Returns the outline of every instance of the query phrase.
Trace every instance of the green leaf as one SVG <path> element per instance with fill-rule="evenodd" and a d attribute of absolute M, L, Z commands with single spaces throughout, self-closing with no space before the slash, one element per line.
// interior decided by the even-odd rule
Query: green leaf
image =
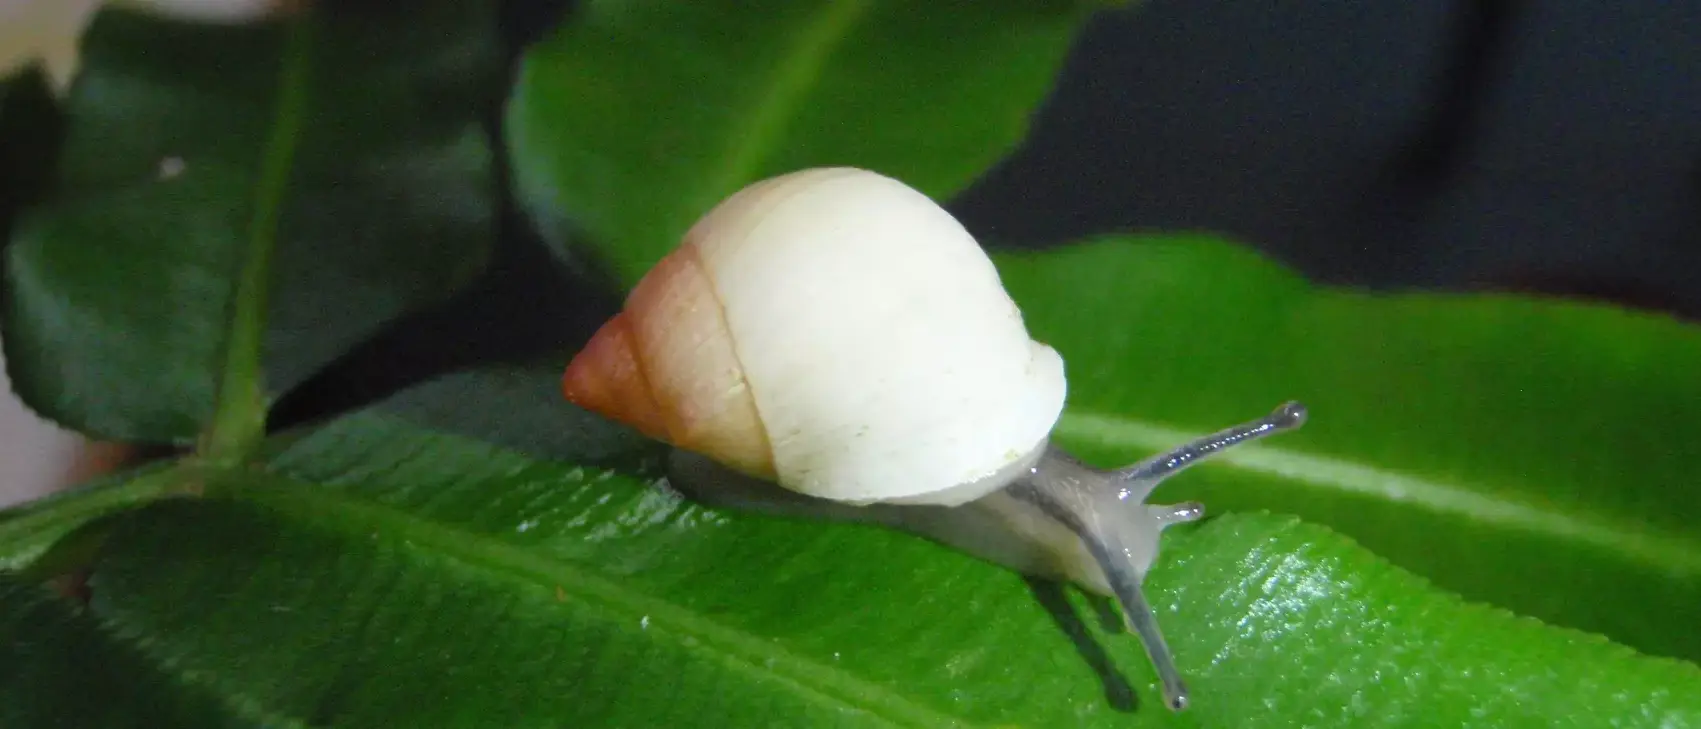
<path fill-rule="evenodd" d="M 623 426 L 608 421 L 566 402 L 561 391 L 562 365 L 495 365 L 444 375 L 398 393 L 376 405 L 375 409 L 437 432 L 460 435 L 545 460 L 564 460 L 584 465 L 641 469 L 665 450 L 660 445 Z"/>
<path fill-rule="evenodd" d="M 31 501 L 0 512 L 0 570 L 21 571 L 32 569 L 40 558 L 64 542 L 73 533 L 106 516 L 119 513 L 172 494 L 184 492 L 193 481 L 191 474 L 168 463 L 151 465 L 129 472 L 107 476 L 74 489 Z"/>
<path fill-rule="evenodd" d="M 1134 460 L 1191 436 L 1247 419 L 1289 398 L 1309 404 L 1312 417 L 1302 431 L 1224 455 L 1222 463 L 1158 491 L 1159 501 L 1199 498 L 1214 512 L 1263 509 L 1292 514 L 1348 534 L 1375 552 L 1456 592 L 1559 624 L 1602 633 L 1649 653 L 1701 660 L 1695 605 L 1701 605 L 1701 494 L 1694 431 L 1701 409 L 1701 328 L 1658 316 L 1599 306 L 1497 295 L 1372 295 L 1311 285 L 1248 250 L 1209 239 L 1113 238 L 1056 252 L 1000 255 L 1000 270 L 1036 338 L 1054 345 L 1066 358 L 1070 399 L 1058 432 L 1062 443 L 1102 466 Z"/>
<path fill-rule="evenodd" d="M 716 4 L 607 0 L 582 3 L 570 23 L 528 53 L 508 110 L 507 133 L 517 187 L 531 214 L 559 246 L 566 246 L 566 218 L 586 231 L 601 258 L 629 285 L 673 247 L 694 220 L 723 198 L 757 179 L 810 166 L 849 165 L 877 169 L 941 199 L 967 186 L 1024 136 L 1029 116 L 1047 92 L 1090 4 L 1063 0 L 921 3 L 874 0 L 771 0 L 740 5 L 735 12 Z"/>
<path fill-rule="evenodd" d="M 1352 726 L 1672 726 L 1701 721 L 1701 667 L 1645 657 L 1603 640 L 1462 602 L 1323 529 L 1274 515 L 1234 514 L 1175 531 L 1148 587 L 1195 694 L 1194 708 L 1175 716 L 1155 701 L 1153 678 L 1135 638 L 1106 628 L 1090 604 L 932 543 L 889 530 L 717 511 L 681 502 L 641 478 L 544 461 L 367 413 L 303 437 L 271 461 L 274 474 L 234 473 L 221 498 L 161 502 L 135 515 L 113 535 L 94 579 L 95 609 L 174 676 L 194 677 L 227 702 L 313 726 Z"/>
<path fill-rule="evenodd" d="M 216 419 L 210 450 L 240 453 L 259 429 L 267 399 L 288 389 L 399 314 L 441 298 L 481 269 L 494 232 L 489 136 L 481 126 L 494 56 L 494 19 L 486 4 L 438 0 L 387 10 L 321 3 L 287 26 L 184 26 L 110 11 L 101 14 L 85 39 L 84 69 L 68 102 L 69 127 L 52 198 L 22 220 L 8 253 L 5 325 L 13 384 L 29 405 L 59 422 L 99 436 L 136 441 L 185 443 Z"/>
<path fill-rule="evenodd" d="M 236 721 L 237 713 L 220 705 L 214 696 L 181 675 L 172 676 L 146 661 L 135 647 L 118 638 L 83 611 L 43 590 L 0 570 L 0 667 L 0 725 L 8 727 L 196 728 L 252 726 L 250 721 Z"/>

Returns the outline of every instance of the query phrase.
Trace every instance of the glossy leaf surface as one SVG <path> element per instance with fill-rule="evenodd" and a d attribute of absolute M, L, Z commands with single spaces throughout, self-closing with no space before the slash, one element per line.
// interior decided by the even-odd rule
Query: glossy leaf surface
<path fill-rule="evenodd" d="M 307 724 L 439 726 L 539 725 L 612 726 L 1378 726 L 1543 725 L 1585 717 L 1627 727 L 1701 721 L 1701 668 L 1674 661 L 1644 658 L 1602 640 L 1459 602 L 1326 530 L 1274 515 L 1232 515 L 1177 533 L 1148 587 L 1195 690 L 1195 707 L 1181 716 L 1160 708 L 1137 641 L 1113 629 L 1088 605 L 988 564 L 895 531 L 715 511 L 693 506 L 627 475 L 528 458 L 377 415 L 355 416 L 296 443 L 272 461 L 278 475 L 234 474 L 221 487 L 226 499 L 165 501 L 134 515 L 112 538 L 93 584 L 96 614 L 142 639 L 153 661 L 199 677 L 228 699 Z"/>
<path fill-rule="evenodd" d="M 508 109 L 507 136 L 518 188 L 534 219 L 560 243 L 570 224 L 587 232 L 599 258 L 629 285 L 672 248 L 693 221 L 726 196 L 756 180 L 810 166 L 849 165 L 881 170 L 935 196 L 947 196 L 965 187 L 1021 139 L 1033 108 L 1044 98 L 1090 4 L 1069 0 L 998 0 L 991 2 L 906 3 L 887 0 L 767 0 L 728 8 L 702 3 L 628 2 L 584 2 L 564 28 L 529 51 Z"/>
<path fill-rule="evenodd" d="M 1313 286 L 1243 248 L 1206 238 L 1109 239 L 1047 254 L 1000 256 L 1000 270 L 1036 338 L 1054 345 L 1067 360 L 1070 393 L 1059 438 L 1084 457 L 1106 465 L 1135 460 L 1184 438 L 1248 419 L 1289 398 L 1306 402 L 1313 416 L 1303 430 L 1223 456 L 1223 465 L 1158 490 L 1159 501 L 1200 498 L 1215 512 L 1262 509 L 1294 514 L 1346 533 L 1381 555 L 1464 595 L 1564 625 L 1605 633 L 1647 652 L 1699 659 L 1701 648 L 1701 480 L 1695 468 L 1701 453 L 1694 431 L 1701 419 L 1701 329 L 1662 317 L 1597 306 L 1505 296 L 1369 295 Z"/>
<path fill-rule="evenodd" d="M 441 2 L 416 3 L 406 10 L 329 3 L 286 24 L 247 27 L 181 25 L 107 11 L 85 37 L 83 71 L 66 103 L 69 125 L 52 196 L 21 219 L 7 252 L 5 326 L 13 386 L 36 410 L 68 426 L 104 437 L 155 442 L 187 442 L 211 418 L 220 378 L 242 370 L 228 359 L 254 356 L 241 336 L 263 341 L 268 393 L 286 390 L 395 316 L 446 294 L 481 267 L 493 232 L 491 151 L 479 118 L 491 79 L 493 19 L 483 3 Z"/>

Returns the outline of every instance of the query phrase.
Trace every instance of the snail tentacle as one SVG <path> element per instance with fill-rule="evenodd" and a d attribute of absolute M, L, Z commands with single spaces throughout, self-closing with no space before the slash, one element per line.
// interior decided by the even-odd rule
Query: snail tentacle
<path fill-rule="evenodd" d="M 1206 514 L 1203 504 L 1195 501 L 1190 501 L 1171 505 L 1153 505 L 1148 507 L 1155 519 L 1165 526 L 1182 523 L 1190 523 L 1203 519 Z"/>
<path fill-rule="evenodd" d="M 1278 433 L 1299 428 L 1305 421 L 1308 411 L 1302 403 L 1290 401 L 1282 405 L 1265 417 L 1228 428 L 1149 457 L 1115 472 L 1116 477 L 1123 481 L 1124 499 L 1144 499 L 1162 481 L 1196 463 L 1211 457 L 1236 444 L 1259 439 Z"/>
<path fill-rule="evenodd" d="M 1266 416 L 1184 444 L 1121 469 L 1105 471 L 1089 468 L 1056 447 L 1049 448 L 1028 476 L 1007 488 L 1010 497 L 1030 504 L 1075 535 L 1101 572 L 1104 584 L 1121 605 L 1127 627 L 1139 637 L 1159 677 L 1167 705 L 1178 712 L 1188 704 L 1188 690 L 1142 589 L 1144 577 L 1157 556 L 1160 532 L 1171 525 L 1198 521 L 1205 516 L 1204 506 L 1196 501 L 1169 505 L 1144 505 L 1143 500 L 1165 479 L 1230 447 L 1298 427 L 1305 421 L 1305 407 L 1290 401 Z"/>
<path fill-rule="evenodd" d="M 1141 588 L 1145 569 L 1153 553 L 1140 544 L 1143 524 L 1138 519 L 1127 519 L 1101 512 L 1091 506 L 1100 500 L 1092 498 L 1095 492 L 1102 493 L 1109 485 L 1109 474 L 1092 470 L 1065 459 L 1054 450 L 1036 469 L 1033 477 L 1010 485 L 1006 492 L 1012 498 L 1032 505 L 1074 534 L 1101 571 L 1105 585 L 1121 606 L 1125 624 L 1140 640 L 1159 677 L 1167 706 L 1176 712 L 1187 706 L 1188 690 L 1154 613 Z M 1150 541 L 1155 548 L 1155 533 Z"/>

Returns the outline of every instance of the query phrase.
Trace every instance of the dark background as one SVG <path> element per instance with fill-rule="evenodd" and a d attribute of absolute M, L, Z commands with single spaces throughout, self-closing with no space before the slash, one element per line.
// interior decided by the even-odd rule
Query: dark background
<path fill-rule="evenodd" d="M 1039 244 L 1112 229 L 1189 227 L 1221 231 L 1261 248 L 1318 280 L 1385 287 L 1522 289 L 1595 296 L 1701 317 L 1701 4 L 1679 2 L 1200 2 L 1153 0 L 1134 10 L 1104 14 L 1085 34 L 1024 148 L 954 204 L 971 228 L 988 237 Z"/>

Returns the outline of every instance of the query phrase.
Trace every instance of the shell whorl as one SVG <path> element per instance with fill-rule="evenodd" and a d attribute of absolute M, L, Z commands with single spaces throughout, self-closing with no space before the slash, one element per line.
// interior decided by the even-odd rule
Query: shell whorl
<path fill-rule="evenodd" d="M 563 378 L 563 392 L 570 402 L 628 424 L 650 437 L 709 456 L 743 472 L 765 478 L 775 478 L 771 450 L 721 309 L 693 248 L 687 244 L 666 257 L 642 279 L 626 301 L 623 311 L 606 322 L 569 366 Z"/>
<path fill-rule="evenodd" d="M 1062 359 L 1051 348 L 1031 340 L 991 261 L 958 222 L 926 196 L 892 179 L 855 168 L 811 169 L 759 182 L 728 198 L 694 225 L 681 245 L 646 275 L 629 297 L 621 314 L 609 320 L 569 367 L 562 383 L 568 400 L 670 443 L 804 494 L 847 502 L 960 503 L 1001 487 L 1037 455 L 1061 410 L 1065 388 Z"/>

